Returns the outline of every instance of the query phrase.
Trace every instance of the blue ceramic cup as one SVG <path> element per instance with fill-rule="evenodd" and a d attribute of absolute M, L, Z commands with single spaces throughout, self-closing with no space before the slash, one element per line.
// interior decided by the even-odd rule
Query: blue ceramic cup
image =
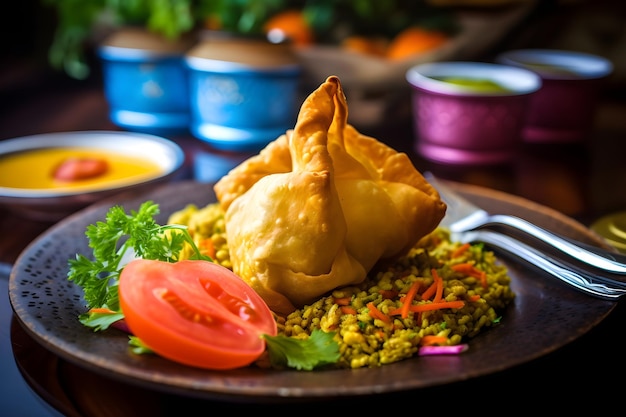
<path fill-rule="evenodd" d="M 190 132 L 196 137 L 208 143 L 216 149 L 230 151 L 252 151 L 259 150 L 294 126 L 299 108 L 299 88 L 301 67 L 289 45 L 273 44 L 263 40 L 232 38 L 209 38 L 199 43 L 187 53 L 185 61 L 189 71 L 189 83 L 191 114 Z"/>
<path fill-rule="evenodd" d="M 104 90 L 109 106 L 109 113 L 111 121 L 123 129 L 148 133 L 160 134 L 184 132 L 188 130 L 190 118 L 187 72 L 184 63 L 184 53 L 193 45 L 186 39 L 170 42 L 156 35 L 136 29 L 126 29 L 112 35 L 98 50 L 103 66 Z"/>

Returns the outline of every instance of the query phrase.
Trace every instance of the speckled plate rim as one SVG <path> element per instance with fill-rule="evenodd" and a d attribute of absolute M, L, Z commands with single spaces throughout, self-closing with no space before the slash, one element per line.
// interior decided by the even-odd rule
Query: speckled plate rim
<path fill-rule="evenodd" d="M 126 334 L 112 330 L 97 335 L 77 322 L 77 315 L 84 310 L 79 289 L 65 279 L 67 260 L 78 252 L 88 253 L 84 232 L 86 226 L 102 219 L 112 205 L 121 204 L 128 209 L 137 208 L 140 203 L 149 199 L 158 203 L 162 209 L 157 221 L 164 222 L 170 213 L 192 203 L 201 206 L 215 200 L 211 184 L 181 180 L 140 195 L 127 194 L 89 207 L 61 221 L 30 244 L 18 258 L 10 276 L 9 296 L 16 318 L 30 336 L 47 349 L 64 359 L 83 368 L 149 389 L 198 398 L 258 402 L 276 402 L 371 395 L 418 389 L 455 383 L 503 371 L 553 352 L 582 336 L 602 321 L 615 308 L 615 303 L 585 295 L 536 270 L 502 257 L 512 276 L 512 286 L 517 295 L 515 302 L 504 312 L 500 324 L 469 341 L 469 351 L 457 356 L 418 357 L 377 368 L 307 372 L 267 370 L 251 367 L 230 371 L 208 371 L 191 368 L 154 356 L 137 356 L 129 352 Z M 605 246 L 600 238 L 581 224 L 553 210 L 518 197 L 492 190 L 454 183 L 447 184 L 470 200 L 492 211 L 515 214 L 549 229 L 597 246 Z"/>

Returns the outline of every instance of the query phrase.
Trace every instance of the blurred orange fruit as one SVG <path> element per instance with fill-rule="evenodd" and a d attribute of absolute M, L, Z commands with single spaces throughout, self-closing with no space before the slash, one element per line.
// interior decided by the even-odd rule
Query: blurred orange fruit
<path fill-rule="evenodd" d="M 209 15 L 204 21 L 204 28 L 205 28 L 209 30 L 220 30 L 222 29 L 222 25 L 221 21 L 219 17 L 214 15 Z"/>
<path fill-rule="evenodd" d="M 309 45 L 314 42 L 314 37 L 313 32 L 306 20 L 302 12 L 297 10 L 285 10 L 269 18 L 265 23 L 263 27 L 266 34 L 270 34 L 271 31 L 275 31 L 283 37 L 290 39 L 293 44 L 300 46 Z"/>
<path fill-rule="evenodd" d="M 373 38 L 354 35 L 356 36 L 350 36 L 344 39 L 341 44 L 342 48 L 351 51 L 370 55 L 381 56 L 385 56 L 388 42 L 384 39 L 378 38 Z"/>
<path fill-rule="evenodd" d="M 415 26 L 412 26 L 405 29 L 396 35 L 391 41 L 387 49 L 386 55 L 388 59 L 397 60 L 416 54 L 426 52 L 434 49 L 446 43 L 450 38 L 447 34 L 439 31 L 431 30 Z"/>

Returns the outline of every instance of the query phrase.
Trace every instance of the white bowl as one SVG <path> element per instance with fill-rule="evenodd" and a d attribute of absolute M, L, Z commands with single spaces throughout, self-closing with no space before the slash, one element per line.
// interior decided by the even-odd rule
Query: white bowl
<path fill-rule="evenodd" d="M 175 143 L 164 138 L 148 134 L 112 131 L 76 131 L 41 134 L 0 141 L 0 165 L 4 158 L 15 154 L 47 148 L 85 148 L 89 151 L 115 152 L 128 156 L 137 157 L 157 165 L 159 169 L 155 172 L 88 185 L 72 187 L 45 187 L 41 188 L 15 187 L 8 183 L 8 178 L 0 178 L 0 205 L 24 217 L 46 221 L 54 221 L 64 217 L 92 203 L 122 192 L 138 192 L 149 186 L 171 180 L 180 173 L 185 159 L 183 150 Z M 29 175 L 29 169 L 24 172 L 15 172 L 15 175 Z"/>

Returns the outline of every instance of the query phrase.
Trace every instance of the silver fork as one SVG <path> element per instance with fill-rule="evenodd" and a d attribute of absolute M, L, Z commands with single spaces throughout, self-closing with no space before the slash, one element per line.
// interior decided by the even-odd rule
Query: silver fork
<path fill-rule="evenodd" d="M 577 289 L 591 295 L 604 299 L 615 300 L 626 294 L 626 282 L 621 281 L 597 275 L 571 264 L 556 259 L 508 235 L 488 230 L 463 230 L 463 228 L 451 228 L 451 226 L 464 221 L 467 215 L 477 217 L 475 213 L 478 209 L 439 182 L 430 173 L 426 173 L 425 177 L 438 191 L 443 201 L 447 203 L 449 208 L 441 225 L 449 229 L 453 239 L 463 242 L 482 242 L 495 247 L 508 254 L 537 267 Z"/>
<path fill-rule="evenodd" d="M 451 232 L 463 232 L 495 225 L 501 225 L 508 226 L 524 233 L 528 236 L 535 238 L 571 257 L 594 268 L 613 274 L 626 275 L 626 263 L 619 261 L 619 254 L 613 254 L 600 248 L 588 249 L 579 244 L 573 242 L 518 217 L 505 214 L 491 214 L 471 203 L 454 192 L 437 180 L 432 173 L 427 172 L 423 175 L 439 192 L 442 199 L 449 206 L 444 222 Z"/>
<path fill-rule="evenodd" d="M 626 294 L 626 282 L 617 281 L 612 279 L 593 275 L 572 265 L 567 264 L 549 256 L 510 236 L 487 230 L 472 231 L 452 233 L 452 238 L 464 242 L 481 242 L 496 247 L 507 254 L 537 267 L 566 283 L 583 292 L 604 299 L 615 300 Z"/>

